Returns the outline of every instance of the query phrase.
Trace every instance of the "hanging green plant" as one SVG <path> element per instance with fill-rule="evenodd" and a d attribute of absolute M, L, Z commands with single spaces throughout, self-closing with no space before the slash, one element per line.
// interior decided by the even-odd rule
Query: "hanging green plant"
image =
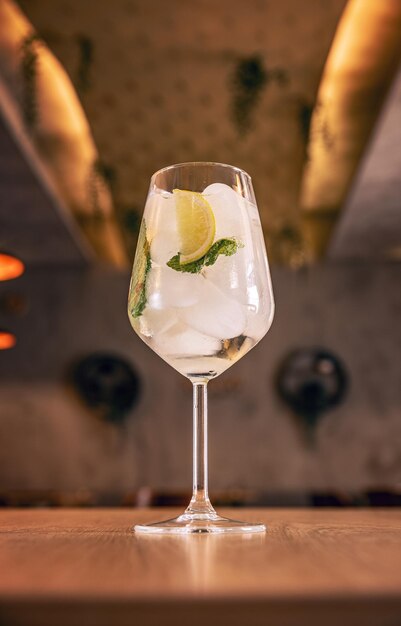
<path fill-rule="evenodd" d="M 35 32 L 23 40 L 21 46 L 21 67 L 20 65 L 22 80 L 22 112 L 26 127 L 32 130 L 38 121 L 38 108 L 37 85 L 38 63 L 38 53 L 37 48 L 42 40 Z"/>
<path fill-rule="evenodd" d="M 252 55 L 252 56 L 241 58 L 237 61 L 236 67 L 231 79 L 231 88 L 233 93 L 232 106 L 232 117 L 235 125 L 240 133 L 245 133 L 251 128 L 251 116 L 263 90 L 269 82 L 275 81 L 280 85 L 284 85 L 287 81 L 287 73 L 283 70 L 279 68 L 268 69 L 264 65 L 262 57 L 258 55 Z"/>
<path fill-rule="evenodd" d="M 307 145 L 309 140 L 310 136 L 311 121 L 314 108 L 312 103 L 302 100 L 299 103 L 298 115 L 301 133 L 305 145 Z"/>
<path fill-rule="evenodd" d="M 91 221 L 100 223 L 104 221 L 105 217 L 100 205 L 99 195 L 102 189 L 107 188 L 112 194 L 116 178 L 116 174 L 115 169 L 98 158 L 93 163 L 89 173 L 88 183 L 89 195 L 89 202 L 91 209 Z"/>
<path fill-rule="evenodd" d="M 93 167 L 95 176 L 101 179 L 104 184 L 109 188 L 110 192 L 114 191 L 117 176 L 115 168 L 109 164 L 98 158 L 94 163 Z"/>
<path fill-rule="evenodd" d="M 324 149 L 328 153 L 335 148 L 336 138 L 330 123 L 329 112 L 329 107 L 319 100 L 317 102 L 313 111 L 313 122 L 311 125 L 311 142 L 320 141 Z"/>
<path fill-rule="evenodd" d="M 123 218 L 122 220 L 124 229 L 126 230 L 129 237 L 136 237 L 139 233 L 141 222 L 141 209 L 134 205 L 129 205 L 127 206 L 121 207 L 121 211 Z"/>
<path fill-rule="evenodd" d="M 90 77 L 93 60 L 93 41 L 87 36 L 79 33 L 76 38 L 79 50 L 79 56 L 77 74 L 77 86 L 80 91 L 83 92 L 88 90 L 90 86 Z"/>
<path fill-rule="evenodd" d="M 305 246 L 303 238 L 298 226 L 294 224 L 286 223 L 275 229 L 270 239 L 269 246 L 272 256 L 278 264 L 284 265 L 293 269 L 298 269 L 304 266 L 307 260 L 305 250 Z"/>

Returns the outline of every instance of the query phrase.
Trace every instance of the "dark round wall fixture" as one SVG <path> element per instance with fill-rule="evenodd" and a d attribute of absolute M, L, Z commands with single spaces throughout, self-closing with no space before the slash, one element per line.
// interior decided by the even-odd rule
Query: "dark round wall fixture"
<path fill-rule="evenodd" d="M 95 353 L 80 360 L 73 368 L 73 382 L 81 398 L 88 407 L 96 411 L 103 420 L 114 422 L 122 422 L 127 413 L 137 405 L 141 392 L 141 382 L 140 377 L 131 364 L 118 356 L 106 353 Z"/>
<path fill-rule="evenodd" d="M 291 352 L 285 357 L 278 370 L 277 381 L 277 387 L 279 394 L 283 400 L 303 421 L 309 431 L 313 430 L 319 420 L 326 411 L 340 404 L 345 396 L 348 386 L 348 376 L 344 364 L 335 354 L 325 348 L 300 348 Z"/>

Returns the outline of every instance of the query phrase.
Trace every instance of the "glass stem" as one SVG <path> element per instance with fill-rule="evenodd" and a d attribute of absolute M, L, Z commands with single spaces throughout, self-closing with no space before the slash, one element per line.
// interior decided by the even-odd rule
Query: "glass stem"
<path fill-rule="evenodd" d="M 193 492 L 191 501 L 186 512 L 188 514 L 205 515 L 215 514 L 214 510 L 210 502 L 208 494 L 208 435 L 207 431 L 208 427 L 207 402 L 207 382 L 193 382 Z"/>

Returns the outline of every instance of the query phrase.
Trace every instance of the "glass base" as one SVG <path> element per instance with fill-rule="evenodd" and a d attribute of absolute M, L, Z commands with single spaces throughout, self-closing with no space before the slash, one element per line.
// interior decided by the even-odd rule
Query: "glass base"
<path fill-rule="evenodd" d="M 162 534 L 221 534 L 228 533 L 232 534 L 237 533 L 261 533 L 266 531 L 266 525 L 259 523 L 244 522 L 221 517 L 217 513 L 199 514 L 193 514 L 185 512 L 185 513 L 175 518 L 159 522 L 134 526 L 133 530 L 137 533 Z"/>

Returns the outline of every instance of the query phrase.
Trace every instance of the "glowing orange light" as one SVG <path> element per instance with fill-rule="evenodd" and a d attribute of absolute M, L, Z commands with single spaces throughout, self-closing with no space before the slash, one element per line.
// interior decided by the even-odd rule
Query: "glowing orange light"
<path fill-rule="evenodd" d="M 17 278 L 23 274 L 25 269 L 24 264 L 17 258 L 7 254 L 0 254 L 0 281 L 4 281 Z"/>
<path fill-rule="evenodd" d="M 16 345 L 16 337 L 12 333 L 5 331 L 0 331 L 0 350 L 6 350 L 12 348 Z"/>

